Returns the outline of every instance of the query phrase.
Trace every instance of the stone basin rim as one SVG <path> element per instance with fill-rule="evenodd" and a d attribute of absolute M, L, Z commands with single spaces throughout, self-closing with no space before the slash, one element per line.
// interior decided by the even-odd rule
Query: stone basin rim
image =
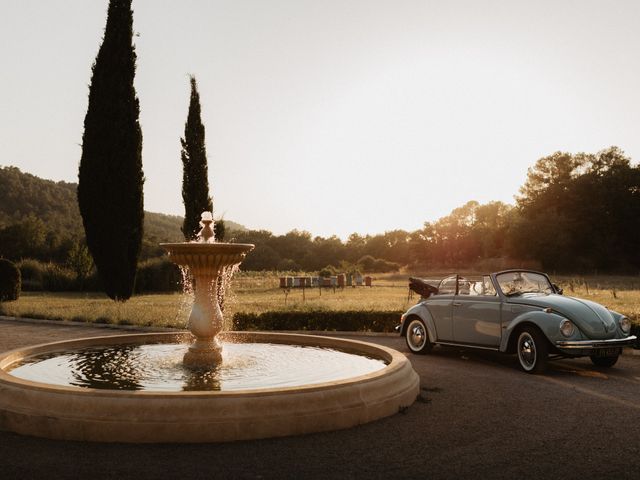
<path fill-rule="evenodd" d="M 322 346 L 389 359 L 389 364 L 376 372 L 324 384 L 291 387 L 222 392 L 218 391 L 158 392 L 106 390 L 60 386 L 22 380 L 7 373 L 4 369 L 28 355 L 65 349 L 71 345 L 80 347 L 110 344 L 157 343 L 161 340 L 172 341 L 182 334 L 168 332 L 98 337 L 37 345 L 0 354 L 0 430 L 7 430 L 19 434 L 61 440 L 136 443 L 203 443 L 248 440 L 296 435 L 350 428 L 395 414 L 413 404 L 419 392 L 420 379 L 405 356 L 393 349 L 364 342 L 312 335 L 257 332 L 230 332 L 226 334 L 253 341 Z"/>
<path fill-rule="evenodd" d="M 34 356 L 71 350 L 101 346 L 159 344 L 166 343 L 181 342 L 184 337 L 190 337 L 189 332 L 164 332 L 99 336 L 45 343 L 14 349 L 0 354 L 0 383 L 15 383 L 26 389 L 64 392 L 83 395 L 88 394 L 101 397 L 126 397 L 130 396 L 151 398 L 156 397 L 234 397 L 252 395 L 264 395 L 299 392 L 301 393 L 322 391 L 363 382 L 373 381 L 398 369 L 408 361 L 404 355 L 390 348 L 362 341 L 324 336 L 291 333 L 247 332 L 228 331 L 217 335 L 222 340 L 234 341 L 241 340 L 237 343 L 267 343 L 329 348 L 352 354 L 369 356 L 387 362 L 386 366 L 374 372 L 339 380 L 288 387 L 270 387 L 229 391 L 159 391 L 100 389 L 85 387 L 59 385 L 33 381 L 13 376 L 6 370 L 16 363 Z"/>

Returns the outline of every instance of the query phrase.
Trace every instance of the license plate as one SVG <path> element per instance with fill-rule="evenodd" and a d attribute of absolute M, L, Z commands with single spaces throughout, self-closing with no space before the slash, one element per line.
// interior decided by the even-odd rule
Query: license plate
<path fill-rule="evenodd" d="M 598 349 L 594 351 L 592 355 L 598 357 L 611 357 L 616 356 L 621 354 L 621 348 L 604 348 L 602 349 Z"/>

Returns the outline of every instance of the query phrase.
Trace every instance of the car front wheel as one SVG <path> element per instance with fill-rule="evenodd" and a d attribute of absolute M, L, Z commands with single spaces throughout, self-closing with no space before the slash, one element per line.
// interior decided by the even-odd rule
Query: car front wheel
<path fill-rule="evenodd" d="M 405 337 L 408 348 L 414 353 L 419 354 L 424 354 L 429 352 L 432 348 L 432 344 L 429 340 L 427 329 L 423 321 L 418 318 L 414 317 L 409 319 L 409 324 L 408 324 Z"/>
<path fill-rule="evenodd" d="M 590 357 L 592 362 L 595 366 L 602 367 L 607 367 L 605 368 L 611 367 L 617 363 L 619 357 L 620 356 L 616 355 L 615 356 L 605 357 L 600 357 L 592 356 Z"/>
<path fill-rule="evenodd" d="M 544 372 L 546 368 L 548 357 L 548 342 L 542 333 L 537 329 L 533 327 L 525 327 L 520 333 L 517 340 L 517 353 L 519 362 L 521 367 L 526 373 L 539 374 Z"/>

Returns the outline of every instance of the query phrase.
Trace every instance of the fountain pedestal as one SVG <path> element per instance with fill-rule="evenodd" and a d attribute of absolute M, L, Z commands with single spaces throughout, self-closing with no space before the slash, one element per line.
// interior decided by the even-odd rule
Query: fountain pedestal
<path fill-rule="evenodd" d="M 194 275 L 195 285 L 195 300 L 189 317 L 188 328 L 196 338 L 185 355 L 183 361 L 184 365 L 198 367 L 219 364 L 222 360 L 222 348 L 216 337 L 222 329 L 224 318 L 218 303 L 216 289 L 218 276 L 204 275 Z"/>

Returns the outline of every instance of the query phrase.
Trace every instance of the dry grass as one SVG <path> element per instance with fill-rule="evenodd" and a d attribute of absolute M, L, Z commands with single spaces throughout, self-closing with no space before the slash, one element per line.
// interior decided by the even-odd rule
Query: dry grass
<path fill-rule="evenodd" d="M 272 310 L 294 310 L 303 312 L 307 310 L 374 310 L 403 311 L 416 301 L 418 296 L 408 299 L 408 275 L 374 275 L 374 286 L 331 290 L 327 289 L 291 289 L 288 293 L 278 287 L 278 278 L 273 275 L 240 275 L 234 280 L 231 294 L 227 296 L 225 316 L 229 319 L 238 311 L 257 313 Z M 123 304 L 113 302 L 101 294 L 93 293 L 42 293 L 24 292 L 18 301 L 0 303 L 0 315 L 55 319 L 59 320 L 185 328 L 192 299 L 187 296 L 179 294 L 140 295 Z M 635 323 L 640 323 L 640 277 L 601 276 L 592 277 L 553 276 L 553 280 L 563 287 L 566 295 L 589 299 L 625 314 Z M 420 276 L 434 279 L 443 276 L 438 274 Z"/>
<path fill-rule="evenodd" d="M 187 310 L 183 296 L 179 294 L 145 295 L 133 297 L 130 301 L 124 303 L 114 302 L 102 294 L 92 293 L 59 293 L 37 292 L 23 292 L 18 301 L 0 303 L 0 312 L 4 315 L 22 317 L 51 319 L 56 320 L 150 326 L 186 326 Z"/>
<path fill-rule="evenodd" d="M 559 276 L 555 279 L 564 290 L 565 295 L 591 300 L 601 304 L 612 310 L 625 314 L 636 324 L 640 324 L 640 277 L 634 276 L 589 276 L 583 277 Z"/>

